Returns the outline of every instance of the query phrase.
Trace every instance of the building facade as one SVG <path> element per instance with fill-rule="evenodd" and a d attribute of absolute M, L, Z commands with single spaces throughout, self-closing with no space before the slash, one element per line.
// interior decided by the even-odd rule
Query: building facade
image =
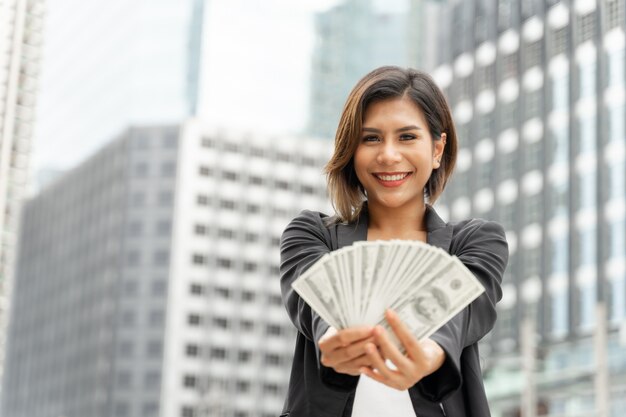
<path fill-rule="evenodd" d="M 110 0 L 106 4 L 91 0 L 49 0 L 47 20 L 44 35 L 46 44 L 44 49 L 40 102 L 35 130 L 35 142 L 34 165 L 39 169 L 57 168 L 68 169 L 95 152 L 106 142 L 131 126 L 151 124 L 179 124 L 188 117 L 194 115 L 197 110 L 205 8 L 205 0 L 163 1 L 138 1 Z"/>
<path fill-rule="evenodd" d="M 288 221 L 303 208 L 328 209 L 321 169 L 331 149 L 318 141 L 289 138 L 261 138 L 210 131 L 195 119 L 182 126 L 133 128 L 53 184 L 25 205 L 10 329 L 2 415 L 14 417 L 133 416 L 193 417 L 204 416 L 274 416 L 280 412 L 286 389 L 295 332 L 282 307 L 278 278 L 279 238 Z"/>
<path fill-rule="evenodd" d="M 499 305 L 499 319 L 490 337 L 483 342 L 486 382 L 495 416 L 513 416 L 520 409 L 520 392 L 524 390 L 519 329 L 525 319 L 533 322 L 538 342 L 538 404 L 553 415 L 595 411 L 593 331 L 607 326 L 609 337 L 607 356 L 610 375 L 610 416 L 623 413 L 626 388 L 626 346 L 619 343 L 619 329 L 626 315 L 625 218 L 626 175 L 625 170 L 625 21 L 624 2 L 615 0 L 477 0 L 448 2 L 449 23 L 441 29 L 465 34 L 449 37 L 446 53 L 433 73 L 445 91 L 453 108 L 460 144 L 458 164 L 444 201 L 451 219 L 482 217 L 498 220 L 506 227 L 511 255 L 503 286 L 503 298 Z M 608 323 L 595 319 L 596 304 L 600 302 L 608 307 Z"/>
<path fill-rule="evenodd" d="M 26 191 L 35 109 L 40 68 L 40 61 L 42 42 L 42 28 L 44 16 L 44 1 L 32 0 L 8 0 L 0 2 L 0 379 L 3 371 L 6 324 L 12 273 L 15 253 L 21 201 Z"/>
<path fill-rule="evenodd" d="M 410 5 L 408 0 L 396 0 L 387 7 L 377 6 L 374 1 L 345 0 L 329 10 L 315 16 L 315 44 L 312 62 L 310 102 L 308 131 L 311 135 L 322 138 L 333 139 L 345 101 L 350 91 L 359 79 L 375 68 L 384 65 L 392 65 L 407 66 L 410 58 L 409 42 L 410 36 L 420 36 L 409 28 L 409 12 Z"/>

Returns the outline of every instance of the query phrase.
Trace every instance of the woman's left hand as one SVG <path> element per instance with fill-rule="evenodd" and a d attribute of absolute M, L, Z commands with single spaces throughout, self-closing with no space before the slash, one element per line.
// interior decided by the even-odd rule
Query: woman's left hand
<path fill-rule="evenodd" d="M 395 346 L 385 331 L 381 326 L 376 326 L 373 332 L 376 344 L 371 343 L 366 346 L 366 351 L 370 358 L 372 365 L 368 367 L 361 367 L 360 372 L 379 382 L 399 390 L 405 390 L 413 386 L 423 378 L 431 374 L 440 368 L 445 360 L 445 352 L 436 342 L 430 339 L 419 341 L 413 336 L 395 312 L 387 310 L 385 317 L 398 339 L 405 347 L 406 355 L 402 354 L 399 349 Z M 395 365 L 396 369 L 392 369 L 384 362 L 388 359 Z"/>

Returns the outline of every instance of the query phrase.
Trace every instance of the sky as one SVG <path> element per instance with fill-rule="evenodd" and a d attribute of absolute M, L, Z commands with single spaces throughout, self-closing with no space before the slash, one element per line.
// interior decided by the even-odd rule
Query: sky
<path fill-rule="evenodd" d="M 48 0 L 45 26 L 42 65 L 31 171 L 35 177 L 45 170 L 67 170 L 80 163 L 122 132 L 127 120 L 154 120 L 170 122 L 177 117 L 160 117 L 166 106 L 159 109 L 158 102 L 167 103 L 168 91 L 150 94 L 136 94 L 149 83 L 150 78 L 168 76 L 162 65 L 142 68 L 142 76 L 127 81 L 128 65 L 133 61 L 128 54 L 146 54 L 146 62 L 168 48 L 178 34 L 166 32 L 171 29 L 162 25 L 161 37 L 152 41 L 142 33 L 142 27 L 123 17 L 131 11 L 142 17 L 141 8 L 151 8 L 149 15 L 158 19 L 164 18 L 152 12 L 160 6 L 171 12 L 171 4 L 177 0 L 138 0 L 130 4 L 123 0 Z M 313 14 L 333 6 L 338 0 L 206 0 L 199 110 L 197 114 L 213 125 L 235 131 L 292 134 L 302 131 L 307 121 L 310 67 L 314 43 Z M 149 104 L 155 109 L 150 115 L 136 116 Z M 181 67 L 183 59 L 174 57 L 168 65 Z M 179 19 L 186 13 L 179 9 L 180 13 L 170 18 Z M 146 84 L 141 85 L 145 73 Z"/>

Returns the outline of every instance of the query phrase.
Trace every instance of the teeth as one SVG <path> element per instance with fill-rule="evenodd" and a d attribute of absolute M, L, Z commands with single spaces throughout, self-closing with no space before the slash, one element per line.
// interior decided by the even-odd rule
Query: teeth
<path fill-rule="evenodd" d="M 386 175 L 376 175 L 378 178 L 384 181 L 396 181 L 400 180 L 404 178 L 409 174 L 407 173 L 402 173 L 404 174 Z"/>

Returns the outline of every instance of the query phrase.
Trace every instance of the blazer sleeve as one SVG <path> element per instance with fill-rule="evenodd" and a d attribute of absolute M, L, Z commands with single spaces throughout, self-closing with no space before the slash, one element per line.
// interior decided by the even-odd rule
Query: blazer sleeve
<path fill-rule="evenodd" d="M 492 329 L 497 318 L 496 303 L 502 298 L 501 283 L 508 260 L 508 245 L 506 241 L 504 229 L 498 223 L 479 220 L 471 220 L 461 229 L 453 240 L 450 250 L 453 255 L 457 256 L 482 284 L 486 291 L 430 337 L 445 350 L 446 359 L 442 367 L 416 384 L 412 389 L 417 389 L 423 397 L 431 401 L 440 402 L 456 391 L 462 385 L 461 366 L 461 354 L 465 348 L 476 343 Z"/>
<path fill-rule="evenodd" d="M 355 389 L 358 382 L 358 377 L 339 373 L 332 369 L 321 364 L 320 359 L 321 355 L 318 342 L 330 327 L 292 288 L 291 284 L 319 259 L 331 250 L 331 240 L 329 230 L 323 223 L 322 214 L 309 211 L 303 211 L 287 226 L 282 235 L 280 246 L 280 279 L 282 298 L 288 314 L 291 320 L 299 332 L 315 346 L 317 365 L 321 381 L 330 388 L 340 391 L 350 391 Z"/>

